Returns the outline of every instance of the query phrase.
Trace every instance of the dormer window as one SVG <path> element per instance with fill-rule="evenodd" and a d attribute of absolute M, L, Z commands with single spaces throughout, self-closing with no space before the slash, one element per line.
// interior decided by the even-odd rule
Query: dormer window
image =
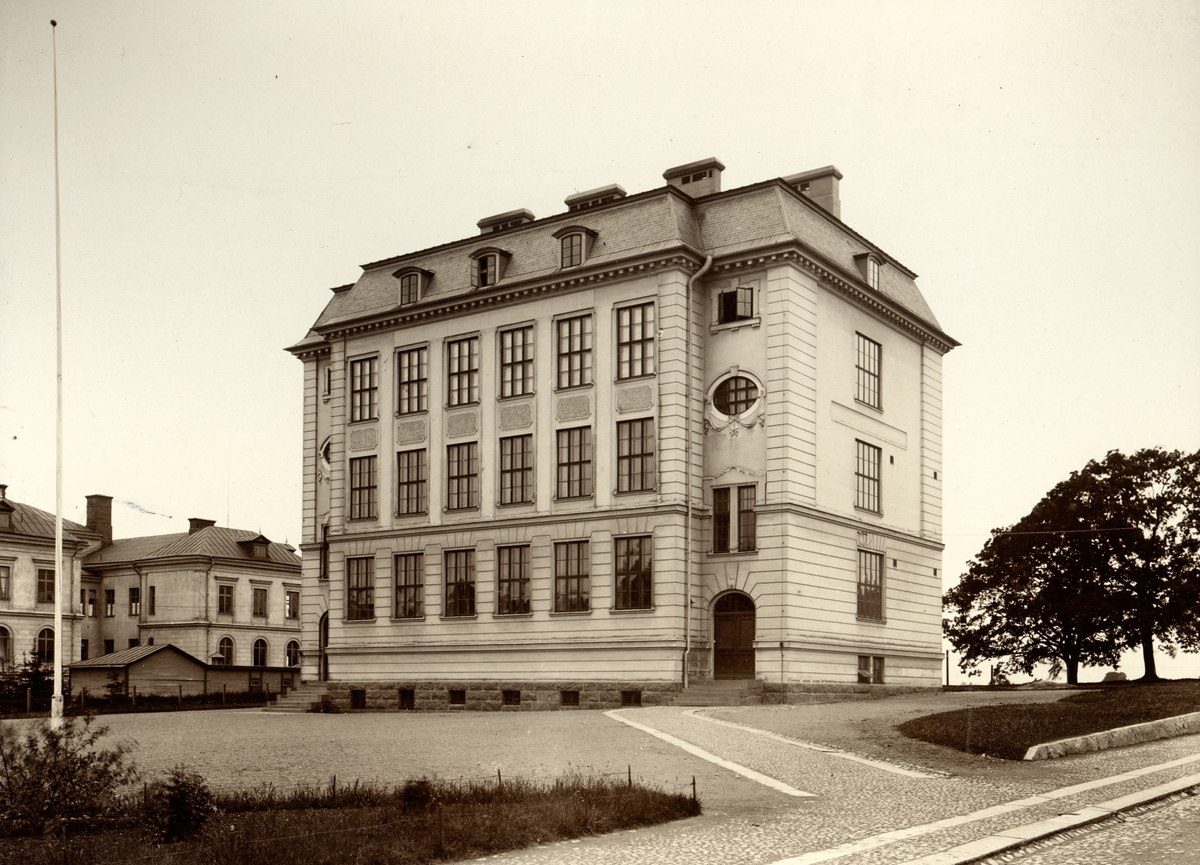
<path fill-rule="evenodd" d="M 488 247 L 474 251 L 472 257 L 471 283 L 473 288 L 483 288 L 493 286 L 503 279 L 507 264 L 512 255 L 508 252 L 494 247 Z"/>
<path fill-rule="evenodd" d="M 885 260 L 874 251 L 853 256 L 863 278 L 872 289 L 879 290 L 881 270 Z"/>
<path fill-rule="evenodd" d="M 237 542 L 251 559 L 269 560 L 269 547 L 270 541 L 261 534 L 255 537 Z"/>
<path fill-rule="evenodd" d="M 592 243 L 598 235 L 596 231 L 580 226 L 568 226 L 556 231 L 553 236 L 560 241 L 560 268 L 565 269 L 580 266 L 588 259 Z"/>
<path fill-rule="evenodd" d="M 252 558 L 259 559 L 264 559 L 268 558 L 268 545 L 265 543 L 254 543 L 252 546 Z"/>
<path fill-rule="evenodd" d="M 7 512 L 0 512 L 0 530 L 11 530 L 11 514 Z"/>
<path fill-rule="evenodd" d="M 396 271 L 393 275 L 399 282 L 399 305 L 404 306 L 415 304 L 427 294 L 429 283 L 433 276 L 433 273 L 414 267 L 407 267 Z"/>

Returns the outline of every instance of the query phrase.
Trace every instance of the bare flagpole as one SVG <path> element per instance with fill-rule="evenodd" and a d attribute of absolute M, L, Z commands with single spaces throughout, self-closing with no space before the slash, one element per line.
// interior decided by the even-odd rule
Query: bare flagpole
<path fill-rule="evenodd" d="M 61 251 L 57 80 L 56 21 L 51 19 L 53 55 L 55 185 L 56 278 L 57 397 L 56 416 L 56 481 L 54 635 L 53 647 L 54 687 L 50 715 L 50 728 L 57 729 L 63 725 L 63 659 L 62 618 L 63 590 L 63 420 L 62 322 L 61 269 Z"/>

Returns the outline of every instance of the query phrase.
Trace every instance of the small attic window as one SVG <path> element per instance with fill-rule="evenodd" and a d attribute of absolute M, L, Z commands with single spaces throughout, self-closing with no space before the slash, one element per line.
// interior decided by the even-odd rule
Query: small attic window
<path fill-rule="evenodd" d="M 472 261 L 471 280 L 471 288 L 482 288 L 492 286 L 502 280 L 511 254 L 506 251 L 493 247 L 488 247 L 476 251 L 471 254 Z"/>
<path fill-rule="evenodd" d="M 861 275 L 872 289 L 879 290 L 880 286 L 881 269 L 885 263 L 884 259 L 875 252 L 866 252 L 853 256 Z"/>
<path fill-rule="evenodd" d="M 6 530 L 11 529 L 11 514 L 7 512 L 0 512 L 0 529 Z"/>
<path fill-rule="evenodd" d="M 554 232 L 553 236 L 560 241 L 560 269 L 576 267 L 587 261 L 593 242 L 598 235 L 594 230 L 579 226 L 568 226 Z"/>
<path fill-rule="evenodd" d="M 414 267 L 406 267 L 397 271 L 392 275 L 399 281 L 399 292 L 398 299 L 399 305 L 404 306 L 415 304 L 427 294 L 430 280 L 432 279 L 433 273 Z"/>
<path fill-rule="evenodd" d="M 868 259 L 867 266 L 867 281 L 870 287 L 874 289 L 879 289 L 879 264 L 877 260 L 872 257 Z"/>
<path fill-rule="evenodd" d="M 268 547 L 267 543 L 257 542 L 252 545 L 251 554 L 252 558 L 259 559 L 264 559 L 268 558 Z"/>

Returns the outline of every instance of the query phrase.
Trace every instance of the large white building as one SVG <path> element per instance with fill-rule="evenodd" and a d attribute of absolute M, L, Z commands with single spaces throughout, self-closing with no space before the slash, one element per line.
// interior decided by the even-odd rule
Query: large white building
<path fill-rule="evenodd" d="M 480 220 L 477 236 L 367 264 L 356 284 L 339 287 L 294 354 L 304 362 L 303 676 L 327 681 L 335 703 L 371 707 L 515 704 L 530 707 L 656 702 L 685 684 L 712 678 L 760 679 L 771 701 L 806 683 L 937 685 L 941 652 L 942 356 L 958 343 L 942 331 L 907 267 L 841 222 L 837 171 L 833 166 L 722 192 L 722 163 L 711 159 L 667 170 L 663 187 L 631 196 L 615 185 L 570 196 L 564 212 L 540 220 L 524 209 Z"/>

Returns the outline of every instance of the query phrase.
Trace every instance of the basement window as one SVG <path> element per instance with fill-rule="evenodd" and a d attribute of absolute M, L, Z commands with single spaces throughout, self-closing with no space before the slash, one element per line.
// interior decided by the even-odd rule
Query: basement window
<path fill-rule="evenodd" d="M 520 706 L 521 702 L 521 692 L 518 690 L 502 690 L 502 701 L 504 706 Z"/>
<path fill-rule="evenodd" d="M 579 690 L 562 690 L 560 693 L 560 702 L 563 707 L 579 707 Z"/>
<path fill-rule="evenodd" d="M 466 705 L 466 693 L 465 689 L 449 689 L 449 705 Z"/>
<path fill-rule="evenodd" d="M 621 693 L 621 704 L 623 707 L 632 706 L 642 706 L 642 692 L 639 690 L 623 690 Z"/>

